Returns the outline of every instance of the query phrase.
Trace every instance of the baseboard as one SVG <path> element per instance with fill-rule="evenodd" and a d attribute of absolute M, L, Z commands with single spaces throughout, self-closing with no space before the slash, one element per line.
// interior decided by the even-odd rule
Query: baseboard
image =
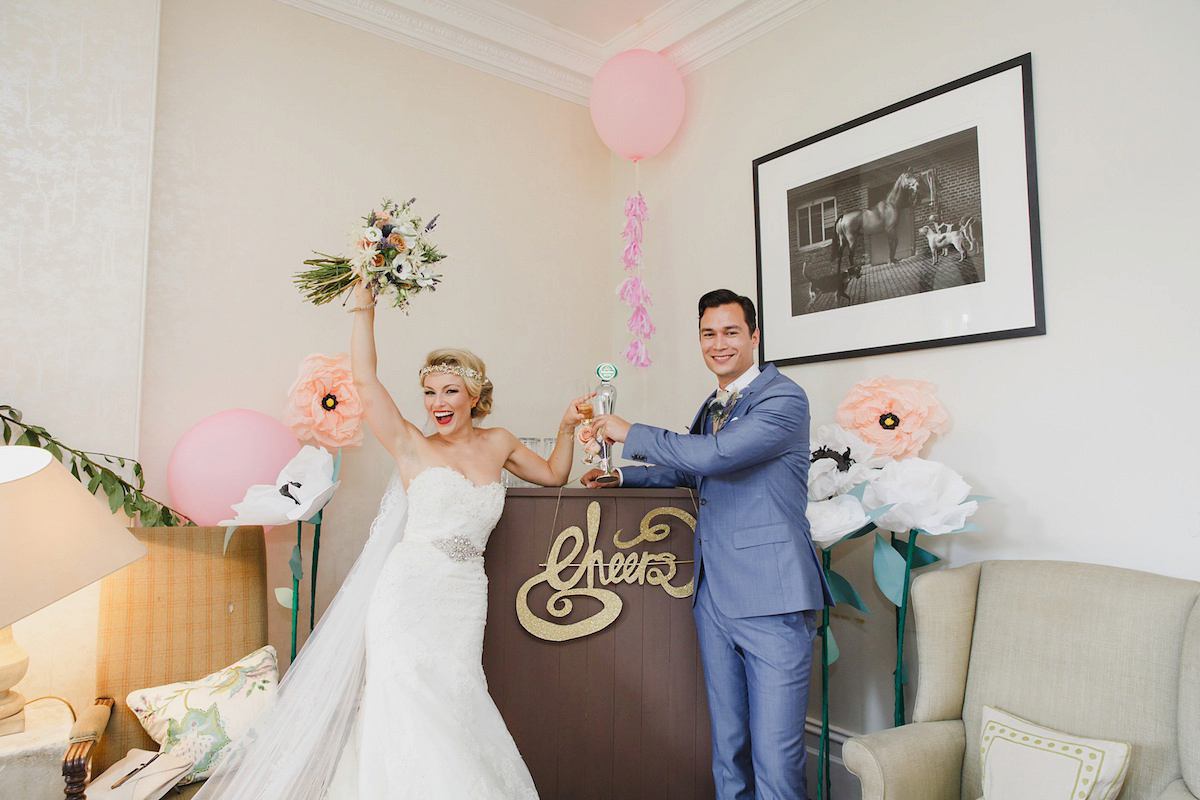
<path fill-rule="evenodd" d="M 858 734 L 830 725 L 830 797 L 839 800 L 861 800 L 861 792 L 858 780 L 846 769 L 841 756 L 843 742 Z M 808 784 L 810 798 L 817 798 L 817 781 L 821 726 L 821 720 L 810 717 L 806 719 L 807 767 Z"/>

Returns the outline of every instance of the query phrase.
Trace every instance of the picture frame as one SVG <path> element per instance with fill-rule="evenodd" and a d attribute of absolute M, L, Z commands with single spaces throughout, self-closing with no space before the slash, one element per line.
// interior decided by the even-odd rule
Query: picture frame
<path fill-rule="evenodd" d="M 896 103 L 753 160 L 753 179 L 761 362 L 779 366 L 1045 334 L 1030 54 L 1026 54 Z"/>

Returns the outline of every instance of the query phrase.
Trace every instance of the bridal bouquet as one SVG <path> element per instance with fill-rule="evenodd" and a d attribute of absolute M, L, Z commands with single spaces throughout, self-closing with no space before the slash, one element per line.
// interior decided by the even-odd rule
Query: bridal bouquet
<path fill-rule="evenodd" d="M 359 282 L 364 282 L 375 297 L 389 296 L 394 307 L 405 309 L 412 295 L 425 290 L 433 291 L 442 276 L 432 271 L 432 265 L 446 257 L 427 237 L 436 227 L 438 216 L 425 223 L 414 212 L 415 197 L 400 205 L 385 198 L 379 210 L 372 210 L 364 219 L 365 224 L 354 227 L 351 237 L 351 255 L 347 257 L 315 253 L 320 257 L 303 262 L 314 268 L 295 274 L 294 281 L 306 298 L 315 305 L 322 305 L 346 293 Z"/>

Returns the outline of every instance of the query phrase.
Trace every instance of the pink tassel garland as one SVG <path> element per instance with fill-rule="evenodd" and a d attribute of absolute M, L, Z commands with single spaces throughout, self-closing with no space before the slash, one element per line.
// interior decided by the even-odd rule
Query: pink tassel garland
<path fill-rule="evenodd" d="M 642 305 L 636 305 L 628 322 L 628 328 L 631 333 L 643 339 L 651 337 L 657 330 L 649 318 L 646 308 Z"/>
<path fill-rule="evenodd" d="M 640 339 L 634 339 L 630 344 L 624 354 L 627 361 L 635 366 L 642 368 L 650 366 L 652 362 L 647 353 L 645 346 L 644 341 Z"/>
<path fill-rule="evenodd" d="M 645 307 L 650 302 L 649 295 L 637 272 L 640 268 L 642 259 L 643 222 L 648 218 L 648 210 L 643 196 L 639 192 L 626 198 L 625 207 L 626 223 L 621 235 L 627 242 L 621 257 L 625 269 L 633 274 L 618 287 L 618 295 L 634 309 L 628 323 L 628 329 L 636 337 L 623 354 L 628 362 L 640 368 L 648 367 L 652 363 L 646 349 L 645 340 L 654 334 L 656 330 Z"/>

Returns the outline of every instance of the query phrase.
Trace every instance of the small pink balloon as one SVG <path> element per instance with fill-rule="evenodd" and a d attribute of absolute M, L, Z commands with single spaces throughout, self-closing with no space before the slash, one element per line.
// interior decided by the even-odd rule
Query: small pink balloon
<path fill-rule="evenodd" d="M 299 452 L 301 446 L 287 426 L 270 416 L 252 410 L 234 409 L 212 415 L 198 422 L 183 434 L 170 455 L 167 467 L 168 490 L 172 506 L 200 525 L 215 525 L 234 516 L 231 506 L 242 501 L 248 487 L 257 484 L 273 484 L 282 468 Z"/>
<path fill-rule="evenodd" d="M 656 155 L 672 140 L 680 125 L 684 114 L 685 102 L 684 84 L 678 71 L 666 57 L 648 50 L 635 49 L 618 53 L 602 65 L 592 81 L 589 105 L 594 126 L 601 139 L 615 154 L 636 161 Z"/>

